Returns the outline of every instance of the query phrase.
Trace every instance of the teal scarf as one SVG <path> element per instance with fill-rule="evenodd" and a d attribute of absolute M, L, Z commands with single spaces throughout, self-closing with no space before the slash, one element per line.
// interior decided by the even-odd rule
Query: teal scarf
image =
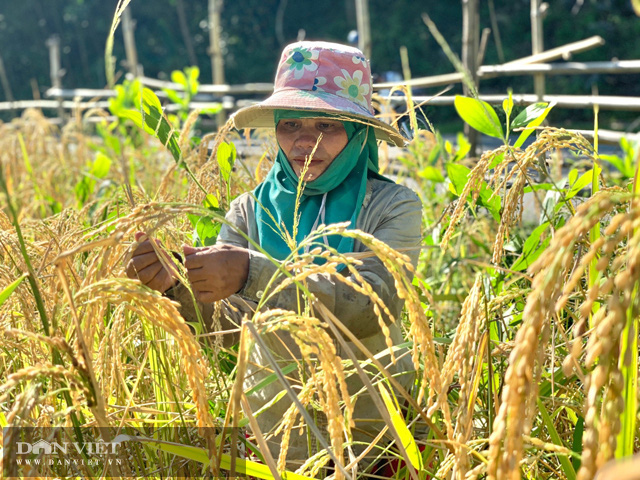
<path fill-rule="evenodd" d="M 307 183 L 302 193 L 298 210 L 300 217 L 296 238 L 296 246 L 320 224 L 330 224 L 349 221 L 351 229 L 355 228 L 366 192 L 367 177 L 371 176 L 388 181 L 390 180 L 378 174 L 378 151 L 374 132 L 371 127 L 355 122 L 343 122 L 349 142 L 324 172 L 317 178 Z M 289 235 L 293 235 L 294 215 L 298 178 L 289 163 L 283 151 L 279 148 L 275 163 L 266 178 L 254 191 L 255 199 L 255 214 L 259 236 L 259 245 L 276 259 L 283 260 L 291 254 L 291 250 L 282 237 L 281 229 L 285 228 Z M 325 236 L 325 242 L 340 253 L 353 252 L 354 239 L 339 235 Z M 306 112 L 287 110 L 274 110 L 275 126 L 283 118 L 305 118 L 332 117 L 331 115 L 318 112 Z M 319 263 L 325 260 L 319 259 Z"/>

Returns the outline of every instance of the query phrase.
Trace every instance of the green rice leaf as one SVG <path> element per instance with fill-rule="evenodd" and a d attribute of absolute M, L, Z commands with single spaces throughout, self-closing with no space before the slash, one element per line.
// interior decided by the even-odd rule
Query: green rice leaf
<path fill-rule="evenodd" d="M 226 183 L 229 183 L 230 178 L 233 167 L 236 157 L 236 149 L 234 143 L 229 143 L 223 142 L 218 146 L 216 158 L 220 169 L 220 173 Z"/>
<path fill-rule="evenodd" d="M 277 374 L 273 373 L 266 377 L 255 386 L 245 393 L 247 396 L 251 396 L 277 380 L 278 378 Z M 281 369 L 283 375 L 287 375 L 297 369 L 297 363 L 290 363 L 290 364 Z"/>
<path fill-rule="evenodd" d="M 544 240 L 541 246 L 537 248 L 539 244 L 539 240 L 542 234 L 549 226 L 550 222 L 545 222 L 537 227 L 526 240 L 523 247 L 523 252 L 520 258 L 512 265 L 510 269 L 516 271 L 524 270 L 535 261 L 546 248 L 550 241 L 550 237 Z"/>
<path fill-rule="evenodd" d="M 627 313 L 627 321 L 624 329 L 622 333 L 621 348 L 622 349 L 620 357 L 619 366 L 624 378 L 624 383 L 623 396 L 625 403 L 625 407 L 620 417 L 621 425 L 621 430 L 617 438 L 616 458 L 621 458 L 633 455 L 636 436 L 637 411 L 638 403 L 637 399 L 638 379 L 638 319 L 633 314 L 631 307 Z M 637 286 L 633 292 L 632 296 L 637 297 L 638 291 Z"/>
<path fill-rule="evenodd" d="M 0 293 L 0 306 L 6 301 L 13 292 L 27 276 L 27 274 L 23 274 L 23 275 L 9 285 L 1 292 Z"/>
<path fill-rule="evenodd" d="M 543 122 L 550 111 L 555 105 L 555 102 L 551 102 L 539 116 L 529 122 L 516 141 L 513 148 L 518 148 L 522 146 L 526 140 L 535 129 L 537 127 Z"/>
<path fill-rule="evenodd" d="M 516 116 L 512 123 L 512 128 L 517 128 L 527 126 L 533 121 L 545 113 L 548 103 L 541 102 L 530 105 L 523 110 L 520 114 Z"/>
<path fill-rule="evenodd" d="M 137 441 L 149 445 L 165 452 L 171 454 L 207 465 L 209 464 L 209 459 L 208 452 L 203 448 L 152 439 L 144 437 L 124 435 L 119 435 L 114 439 L 114 443 L 119 443 L 123 441 Z M 236 458 L 236 473 L 265 480 L 273 480 L 274 478 L 267 465 L 244 459 Z M 308 480 L 311 478 L 286 471 L 281 473 L 282 480 Z M 229 472 L 231 465 L 231 456 L 227 454 L 222 454 L 220 461 L 220 468 Z"/>
<path fill-rule="evenodd" d="M 553 443 L 559 446 L 565 447 L 560 437 L 550 416 L 539 397 L 537 403 L 540 412 L 545 426 L 550 436 Z M 576 480 L 576 473 L 572 464 L 566 456 L 558 454 L 557 456 L 567 480 Z"/>
<path fill-rule="evenodd" d="M 397 406 L 386 387 L 385 387 L 381 381 L 378 385 L 382 398 L 390 415 L 392 423 L 399 436 L 403 446 L 406 451 L 409 460 L 415 469 L 419 471 L 423 469 L 423 463 L 421 453 Z"/>

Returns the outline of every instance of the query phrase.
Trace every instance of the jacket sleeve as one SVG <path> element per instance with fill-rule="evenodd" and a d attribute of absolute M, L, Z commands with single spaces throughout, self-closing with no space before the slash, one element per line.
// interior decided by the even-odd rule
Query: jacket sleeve
<path fill-rule="evenodd" d="M 417 263 L 421 238 L 421 202 L 415 193 L 407 188 L 397 189 L 392 198 L 381 198 L 381 202 L 387 203 L 379 209 L 379 220 L 370 223 L 375 226 L 369 233 L 394 249 L 403 250 L 409 256 L 414 267 Z M 366 295 L 357 292 L 352 288 L 330 274 L 313 274 L 306 279 L 310 291 L 359 338 L 366 338 L 379 333 L 380 330 L 371 299 Z M 377 257 L 370 257 L 363 260 L 357 271 L 379 296 L 396 318 L 400 313 L 403 303 L 396 293 L 393 278 Z M 238 295 L 253 301 L 259 301 L 265 293 L 265 288 L 278 270 L 278 266 L 261 253 L 250 250 L 250 258 L 248 280 Z M 268 300 L 267 306 L 274 308 L 282 308 L 296 311 L 298 307 L 298 293 L 295 285 L 290 285 Z M 229 236 L 220 240 L 235 242 L 237 238 Z M 356 282 L 352 275 L 350 280 Z"/>

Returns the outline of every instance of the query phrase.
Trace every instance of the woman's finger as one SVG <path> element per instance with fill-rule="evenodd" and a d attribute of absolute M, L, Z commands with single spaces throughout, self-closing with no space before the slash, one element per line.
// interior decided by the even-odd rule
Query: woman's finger
<path fill-rule="evenodd" d="M 185 266 L 188 270 L 192 270 L 202 268 L 205 262 L 206 258 L 206 254 L 202 253 L 193 253 L 185 256 Z"/>
<path fill-rule="evenodd" d="M 212 277 L 210 273 L 207 269 L 203 268 L 196 269 L 189 269 L 187 273 L 189 279 L 191 283 L 202 281 L 209 281 L 210 283 Z"/>
<path fill-rule="evenodd" d="M 160 292 L 163 293 L 174 283 L 168 273 L 165 269 L 161 269 L 146 285 L 151 288 Z"/>
<path fill-rule="evenodd" d="M 190 283 L 192 287 L 195 291 L 201 292 L 213 292 L 217 290 L 216 285 L 208 279 L 199 280 L 193 281 L 190 277 Z"/>
<path fill-rule="evenodd" d="M 197 300 L 203 303 L 212 303 L 221 299 L 215 292 L 196 292 L 198 291 L 194 292 L 195 295 Z"/>
<path fill-rule="evenodd" d="M 155 251 L 150 251 L 152 252 L 145 253 L 132 257 L 131 261 L 136 271 L 141 271 L 146 268 L 155 263 L 161 264 Z"/>
<path fill-rule="evenodd" d="M 162 265 L 158 262 L 146 267 L 147 268 L 139 269 L 137 271 L 137 276 L 144 285 L 151 286 L 149 285 L 158 274 L 163 270 Z"/>
<path fill-rule="evenodd" d="M 154 251 L 154 248 L 151 242 L 152 241 L 146 240 L 138 245 L 135 249 L 133 253 L 134 258 L 135 256 L 147 253 Z"/>

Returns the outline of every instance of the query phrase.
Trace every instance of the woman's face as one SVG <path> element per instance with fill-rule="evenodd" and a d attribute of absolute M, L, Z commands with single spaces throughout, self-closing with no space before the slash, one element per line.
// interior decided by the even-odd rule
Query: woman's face
<path fill-rule="evenodd" d="M 318 145 L 310 161 L 304 180 L 308 182 L 317 179 L 329 166 L 348 143 L 348 137 L 343 125 L 340 121 L 323 118 L 301 118 L 296 119 L 281 119 L 276 128 L 276 136 L 279 144 L 295 173 L 299 177 L 306 161 L 314 149 Z M 319 135 L 322 134 L 322 139 L 318 142 Z"/>

